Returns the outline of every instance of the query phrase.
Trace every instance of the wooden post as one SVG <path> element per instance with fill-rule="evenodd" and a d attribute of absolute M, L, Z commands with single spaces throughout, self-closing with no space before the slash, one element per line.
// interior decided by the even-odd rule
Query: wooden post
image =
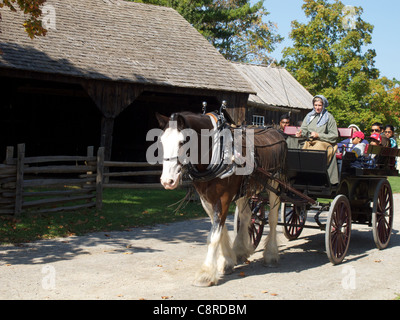
<path fill-rule="evenodd" d="M 109 81 L 89 80 L 83 84 L 89 95 L 93 100 L 103 115 L 101 123 L 101 139 L 100 146 L 105 148 L 105 160 L 107 161 L 111 159 L 112 142 L 112 138 L 114 123 L 114 119 L 126 108 L 133 103 L 138 96 L 144 91 L 144 85 L 128 83 L 121 83 Z"/>
<path fill-rule="evenodd" d="M 13 154 L 14 156 L 14 147 L 12 146 L 7 146 L 6 153 L 6 155 L 5 164 L 10 165 L 12 164 Z"/>
<path fill-rule="evenodd" d="M 16 175 L 17 173 L 16 182 L 16 187 L 15 208 L 14 213 L 15 217 L 20 215 L 22 210 L 23 194 L 23 188 L 24 170 L 25 148 L 25 144 L 18 144 L 17 153 L 17 166 Z"/>
<path fill-rule="evenodd" d="M 99 211 L 100 210 L 102 209 L 103 189 L 103 183 L 104 175 L 103 177 L 104 171 L 104 151 L 105 151 L 104 147 L 100 147 L 98 150 L 97 157 L 97 166 L 96 187 L 96 207 Z"/>
<path fill-rule="evenodd" d="M 106 161 L 109 161 L 111 158 L 112 143 L 114 123 L 114 118 L 109 117 L 111 118 L 105 117 L 103 116 L 101 124 L 101 137 L 100 146 L 105 148 L 105 152 L 104 156 Z"/>
<path fill-rule="evenodd" d="M 87 155 L 88 159 L 89 157 L 93 157 L 94 153 L 94 146 L 88 146 L 87 149 Z"/>
<path fill-rule="evenodd" d="M 87 149 L 87 158 L 92 158 L 94 155 L 94 146 L 88 146 Z M 89 176 L 92 175 L 93 175 L 93 171 L 89 171 L 85 173 Z M 92 186 L 94 182 L 90 181 L 86 182 L 87 185 Z M 89 202 L 93 200 L 89 199 L 86 201 Z"/>

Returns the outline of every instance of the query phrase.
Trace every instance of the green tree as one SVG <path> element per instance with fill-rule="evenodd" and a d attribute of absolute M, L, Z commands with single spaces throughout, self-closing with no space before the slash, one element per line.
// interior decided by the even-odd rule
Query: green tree
<path fill-rule="evenodd" d="M 306 23 L 292 22 L 292 30 L 290 37 L 294 43 L 292 47 L 284 49 L 282 64 L 313 94 L 323 94 L 330 100 L 330 110 L 334 115 L 339 125 L 343 126 L 353 122 L 361 123 L 364 127 L 371 124 L 365 120 L 374 118 L 377 110 L 375 104 L 371 100 L 372 93 L 378 86 L 379 71 L 374 67 L 376 54 L 374 49 L 366 49 L 372 42 L 373 26 L 362 19 L 363 8 L 346 6 L 339 0 L 330 1 L 326 0 L 304 0 L 303 9 L 309 21 Z"/>
<path fill-rule="evenodd" d="M 215 46 L 228 60 L 246 62 L 268 63 L 270 60 L 269 54 L 275 49 L 275 45 L 284 39 L 276 32 L 277 26 L 270 21 L 264 22 L 265 19 L 269 14 L 263 5 L 263 0 L 251 5 L 249 0 L 133 0 L 137 2 L 150 3 L 174 8 Z"/>
<path fill-rule="evenodd" d="M 396 80 L 390 80 L 386 76 L 371 82 L 371 93 L 366 98 L 367 104 L 372 112 L 365 114 L 364 122 L 370 124 L 376 121 L 378 121 L 384 124 L 391 124 L 398 129 L 400 129 L 400 83 Z"/>
<path fill-rule="evenodd" d="M 46 0 L 0 0 L 0 8 L 3 8 L 5 6 L 9 8 L 13 11 L 17 11 L 18 9 L 28 16 L 24 23 L 25 29 L 30 38 L 34 38 L 36 36 L 44 36 L 47 31 L 42 25 L 42 21 L 40 19 L 42 12 L 40 7 L 43 5 Z M 0 22 L 1 20 L 1 12 L 0 14 Z"/>

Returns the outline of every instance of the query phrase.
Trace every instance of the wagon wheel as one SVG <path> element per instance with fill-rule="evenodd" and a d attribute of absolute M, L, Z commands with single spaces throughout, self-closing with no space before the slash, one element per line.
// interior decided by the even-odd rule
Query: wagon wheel
<path fill-rule="evenodd" d="M 381 179 L 376 188 L 373 200 L 372 219 L 373 237 L 377 248 L 381 250 L 386 248 L 389 243 L 391 235 L 393 223 L 393 214 L 394 210 L 392 190 L 390 184 L 386 179 Z"/>
<path fill-rule="evenodd" d="M 307 211 L 304 206 L 299 206 L 283 203 L 282 206 L 282 210 L 283 232 L 285 236 L 289 241 L 296 240 L 300 235 L 304 228 L 305 223 L 307 218 Z"/>
<path fill-rule="evenodd" d="M 335 265 L 340 264 L 343 260 L 348 250 L 351 232 L 351 211 L 350 204 L 346 196 L 342 195 L 338 195 L 331 204 L 326 225 L 325 242 L 326 249 L 329 260 Z"/>
<path fill-rule="evenodd" d="M 251 205 L 252 214 L 251 218 L 251 222 L 249 228 L 249 233 L 251 240 L 252 243 L 255 249 L 256 249 L 261 240 L 263 233 L 265 222 L 265 210 L 264 203 L 261 201 L 254 201 Z"/>
<path fill-rule="evenodd" d="M 250 201 L 249 205 L 252 212 L 250 225 L 249 226 L 249 234 L 251 242 L 254 248 L 256 249 L 261 240 L 263 233 L 265 222 L 265 210 L 263 201 L 258 201 L 258 197 L 253 197 Z M 234 225 L 234 231 L 236 235 L 239 231 L 240 221 L 238 208 L 237 206 L 235 210 Z"/>

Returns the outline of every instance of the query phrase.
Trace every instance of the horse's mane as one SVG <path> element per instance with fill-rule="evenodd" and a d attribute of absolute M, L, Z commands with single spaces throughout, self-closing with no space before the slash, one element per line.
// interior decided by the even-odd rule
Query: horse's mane
<path fill-rule="evenodd" d="M 261 167 L 265 170 L 274 173 L 280 171 L 285 174 L 286 170 L 286 163 L 287 145 L 285 140 L 281 133 L 277 130 L 273 128 L 262 128 L 254 130 L 254 136 L 255 154 L 257 165 Z"/>

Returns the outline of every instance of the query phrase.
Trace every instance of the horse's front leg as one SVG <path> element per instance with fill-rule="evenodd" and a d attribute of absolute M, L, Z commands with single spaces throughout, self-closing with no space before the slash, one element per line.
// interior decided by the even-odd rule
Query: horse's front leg
<path fill-rule="evenodd" d="M 269 232 L 268 236 L 265 243 L 265 248 L 263 256 L 264 256 L 264 262 L 265 266 L 272 267 L 278 266 L 279 258 L 279 253 L 277 241 L 277 233 L 276 228 L 277 228 L 279 212 L 280 204 L 280 198 L 274 193 L 270 191 L 269 194 L 269 201 L 270 211 L 268 216 Z M 272 182 L 271 185 L 274 189 L 278 187 L 278 182 Z"/>
<path fill-rule="evenodd" d="M 225 224 L 226 215 L 228 210 L 229 204 L 223 203 L 219 200 L 216 204 L 212 205 L 203 199 L 201 199 L 204 208 L 212 220 L 212 226 L 208 238 L 208 245 L 206 258 L 200 270 L 196 274 L 193 284 L 196 286 L 209 286 L 217 284 L 219 276 L 219 272 L 224 274 L 229 273 L 233 270 L 233 268 L 236 263 L 235 257 L 231 248 L 229 238 Z"/>

